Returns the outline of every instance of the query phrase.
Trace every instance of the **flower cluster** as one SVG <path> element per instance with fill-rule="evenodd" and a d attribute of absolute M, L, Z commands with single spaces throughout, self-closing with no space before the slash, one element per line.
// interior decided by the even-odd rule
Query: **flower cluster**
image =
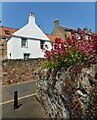
<path fill-rule="evenodd" d="M 93 63 L 97 61 L 97 37 L 96 35 L 90 36 L 88 36 L 88 40 L 86 37 L 84 32 L 79 28 L 78 29 L 78 34 L 77 34 L 72 30 L 70 30 L 71 34 L 71 37 L 69 37 L 64 41 L 63 42 L 60 38 L 56 38 L 55 43 L 52 44 L 52 48 L 51 51 L 49 51 L 46 49 L 43 50 L 45 54 L 45 58 L 46 57 L 48 62 L 50 62 L 49 67 L 58 67 L 65 66 L 63 67 L 67 68 L 77 62 L 85 63 L 90 62 L 88 63 Z"/>
<path fill-rule="evenodd" d="M 59 38 L 56 38 L 55 43 L 56 44 L 52 44 L 52 48 L 51 51 L 45 50 L 47 49 L 44 50 L 45 56 L 49 61 L 53 61 L 55 57 L 55 56 L 64 54 L 65 50 L 66 52 L 67 46 L 65 46 L 63 41 Z"/>

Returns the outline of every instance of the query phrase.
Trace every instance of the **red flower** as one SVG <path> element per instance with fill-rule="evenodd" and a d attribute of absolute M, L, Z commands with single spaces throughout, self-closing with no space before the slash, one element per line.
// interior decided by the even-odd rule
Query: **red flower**
<path fill-rule="evenodd" d="M 71 31 L 70 29 L 71 35 L 75 34 L 75 31 L 71 29 Z"/>
<path fill-rule="evenodd" d="M 83 32 L 79 27 L 78 29 L 78 34 L 82 35 L 83 33 Z"/>
<path fill-rule="evenodd" d="M 73 44 L 73 40 L 69 37 L 67 38 L 67 42 L 70 46 L 71 45 Z"/>
<path fill-rule="evenodd" d="M 44 48 L 42 45 L 41 47 L 42 51 Z"/>
<path fill-rule="evenodd" d="M 61 44 L 59 43 L 64 42 L 60 39 L 62 38 L 57 38 L 55 39 L 55 43 Z"/>

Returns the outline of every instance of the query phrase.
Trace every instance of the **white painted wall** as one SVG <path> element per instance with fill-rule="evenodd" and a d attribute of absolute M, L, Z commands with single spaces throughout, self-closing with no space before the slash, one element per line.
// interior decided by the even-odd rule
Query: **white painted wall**
<path fill-rule="evenodd" d="M 10 53 L 13 53 L 13 40 L 14 40 L 12 36 L 11 39 L 12 40 L 7 41 L 7 55 L 8 59 L 9 59 L 13 58 L 13 54 L 10 58 Z"/>
<path fill-rule="evenodd" d="M 44 56 L 44 52 L 42 52 L 42 50 L 40 48 L 40 41 L 39 40 L 27 39 L 28 45 L 27 49 L 26 47 L 22 48 L 24 47 L 21 47 L 21 38 L 13 37 L 13 36 L 8 40 L 7 45 L 7 47 L 8 51 L 7 49 L 8 54 L 7 52 L 8 58 L 8 59 L 24 59 L 24 53 L 30 53 L 30 57 L 28 58 L 43 58 Z M 45 42 L 44 45 L 47 44 L 49 48 L 50 50 L 51 48 L 51 43 L 49 42 Z M 10 54 L 11 52 L 11 58 L 10 57 L 9 53 Z"/>
<path fill-rule="evenodd" d="M 44 54 L 40 48 L 40 40 L 44 40 L 45 40 L 47 45 L 48 45 L 49 49 L 51 49 L 50 39 L 49 39 L 37 25 L 35 22 L 35 19 L 34 14 L 30 13 L 29 20 L 27 24 L 23 27 L 14 33 L 10 39 L 8 40 L 7 45 L 7 53 L 8 59 L 23 59 L 24 57 L 24 53 L 30 53 L 30 54 L 29 58 L 43 58 L 44 56 Z M 28 47 L 23 48 L 22 46 L 21 48 L 21 37 L 29 38 L 28 39 Z M 10 58 L 10 54 L 11 52 L 11 56 Z M 38 38 L 39 40 L 37 40 Z"/>

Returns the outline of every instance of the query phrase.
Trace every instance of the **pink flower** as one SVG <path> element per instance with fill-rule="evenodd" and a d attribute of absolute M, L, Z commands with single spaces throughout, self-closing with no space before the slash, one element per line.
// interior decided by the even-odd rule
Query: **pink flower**
<path fill-rule="evenodd" d="M 78 29 L 78 34 L 83 35 L 83 31 L 79 28 Z"/>
<path fill-rule="evenodd" d="M 70 29 L 71 35 L 75 34 L 75 31 L 71 29 L 71 31 Z"/>

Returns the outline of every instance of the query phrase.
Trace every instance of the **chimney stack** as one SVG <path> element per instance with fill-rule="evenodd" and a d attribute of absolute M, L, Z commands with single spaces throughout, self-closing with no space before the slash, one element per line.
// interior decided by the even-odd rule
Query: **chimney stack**
<path fill-rule="evenodd" d="M 59 25 L 59 20 L 57 18 L 54 22 L 54 27 L 60 26 Z"/>
<path fill-rule="evenodd" d="M 82 30 L 86 33 L 84 34 L 88 33 L 88 29 L 86 25 L 85 28 Z"/>
<path fill-rule="evenodd" d="M 34 13 L 30 12 L 29 19 L 29 23 L 34 24 L 35 22 L 35 18 Z"/>

